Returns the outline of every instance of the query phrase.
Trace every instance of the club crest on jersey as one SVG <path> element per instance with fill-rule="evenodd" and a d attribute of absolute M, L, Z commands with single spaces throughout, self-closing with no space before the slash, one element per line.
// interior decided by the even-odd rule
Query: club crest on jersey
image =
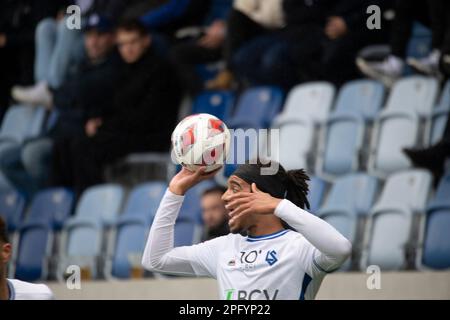
<path fill-rule="evenodd" d="M 266 259 L 265 259 L 267 263 L 271 266 L 275 264 L 278 260 L 276 256 L 276 251 L 274 250 L 272 250 L 267 252 Z"/>
<path fill-rule="evenodd" d="M 235 259 L 233 259 L 228 262 L 228 266 L 235 266 L 236 262 Z"/>

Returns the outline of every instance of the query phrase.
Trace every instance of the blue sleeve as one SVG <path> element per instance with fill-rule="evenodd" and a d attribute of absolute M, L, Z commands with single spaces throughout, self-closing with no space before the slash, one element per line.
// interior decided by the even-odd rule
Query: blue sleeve
<path fill-rule="evenodd" d="M 169 23 L 175 20 L 184 14 L 186 11 L 191 0 L 170 0 L 169 2 L 156 8 L 149 11 L 142 16 L 141 17 L 141 22 L 149 28 L 157 28 L 161 26 Z"/>

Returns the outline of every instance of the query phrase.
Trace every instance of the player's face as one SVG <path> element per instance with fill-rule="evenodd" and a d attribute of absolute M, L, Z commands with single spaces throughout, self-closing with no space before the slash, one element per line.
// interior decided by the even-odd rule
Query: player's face
<path fill-rule="evenodd" d="M 216 228 L 223 224 L 228 218 L 227 211 L 221 198 L 222 194 L 219 192 L 215 192 L 204 195 L 201 200 L 202 214 L 203 221 L 206 227 L 210 229 L 211 228 Z"/>
<path fill-rule="evenodd" d="M 85 47 L 87 55 L 91 60 L 96 60 L 104 58 L 110 51 L 114 45 L 114 33 L 101 33 L 95 30 L 91 30 L 85 34 Z"/>
<path fill-rule="evenodd" d="M 131 31 L 119 30 L 117 34 L 117 42 L 118 48 L 122 58 L 125 62 L 129 64 L 137 62 L 142 56 L 146 51 L 150 45 L 151 41 L 150 36 L 146 35 L 144 36 L 137 32 Z"/>
<path fill-rule="evenodd" d="M 4 276 L 5 274 L 6 266 L 8 263 L 10 259 L 11 255 L 11 244 L 0 241 L 0 276 Z"/>
<path fill-rule="evenodd" d="M 251 192 L 251 186 L 246 182 L 240 178 L 236 176 L 232 175 L 228 181 L 228 186 L 227 190 L 222 197 L 222 199 L 226 206 L 229 202 L 229 197 L 234 194 L 241 192 Z M 233 233 L 240 233 L 247 230 L 256 223 L 253 215 L 246 215 L 244 217 L 238 218 L 232 226 L 230 224 L 230 231 Z M 229 215 L 236 208 L 229 208 Z"/>

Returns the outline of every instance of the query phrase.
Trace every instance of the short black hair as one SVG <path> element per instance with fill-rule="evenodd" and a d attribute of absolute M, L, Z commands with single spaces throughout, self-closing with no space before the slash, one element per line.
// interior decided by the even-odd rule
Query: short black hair
<path fill-rule="evenodd" d="M 121 30 L 129 32 L 136 32 L 140 34 L 142 36 L 148 35 L 149 31 L 143 23 L 137 19 L 124 19 L 120 21 L 119 22 L 116 28 L 116 31 Z"/>
<path fill-rule="evenodd" d="M 214 193 L 221 193 L 221 194 L 225 193 L 226 189 L 225 187 L 219 185 L 215 185 L 215 186 L 209 188 L 205 190 L 202 194 L 202 196 L 208 195 Z"/>
<path fill-rule="evenodd" d="M 0 242 L 4 244 L 5 243 L 9 243 L 9 241 L 8 236 L 6 223 L 2 217 L 0 215 Z"/>

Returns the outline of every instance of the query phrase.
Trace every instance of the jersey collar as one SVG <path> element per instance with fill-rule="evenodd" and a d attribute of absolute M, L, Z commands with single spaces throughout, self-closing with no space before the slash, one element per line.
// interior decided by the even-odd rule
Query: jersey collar
<path fill-rule="evenodd" d="M 289 231 L 288 229 L 284 229 L 279 231 L 278 232 L 266 235 L 258 236 L 247 236 L 247 238 L 246 240 L 250 242 L 254 242 L 272 239 L 279 237 L 285 234 Z"/>
<path fill-rule="evenodd" d="M 7 284 L 9 293 L 9 296 L 8 300 L 15 300 L 15 290 L 13 285 L 12 282 L 7 279 L 6 280 Z"/>

